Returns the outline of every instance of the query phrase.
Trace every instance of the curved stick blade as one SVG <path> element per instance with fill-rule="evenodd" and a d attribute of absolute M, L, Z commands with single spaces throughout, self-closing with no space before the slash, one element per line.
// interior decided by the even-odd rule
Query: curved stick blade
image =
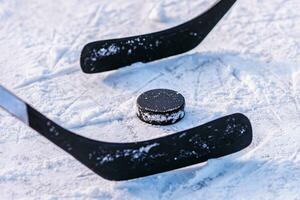
<path fill-rule="evenodd" d="M 194 128 L 163 137 L 146 141 L 127 143 L 112 143 L 93 140 L 76 134 L 62 127 L 43 115 L 32 107 L 0 85 L 0 106 L 15 116 L 36 131 L 61 148 L 97 174 L 106 179 L 119 181 L 142 177 L 173 170 L 206 161 L 209 159 L 221 157 L 241 150 L 249 145 L 252 141 L 252 130 L 250 122 L 248 118 L 241 114 L 235 114 L 224 117 Z M 10 106 L 10 102 L 14 105 L 19 105 L 15 107 Z"/>
<path fill-rule="evenodd" d="M 197 127 L 168 136 L 146 141 L 131 143 L 110 143 L 92 140 L 75 134 L 59 126 L 40 114 L 40 113 L 29 107 L 28 110 L 30 122 L 30 126 L 37 131 L 70 154 L 83 164 L 105 179 L 118 181 L 138 178 L 177 169 L 206 161 L 209 159 L 221 157 L 241 150 L 248 146 L 252 140 L 252 130 L 250 122 L 247 117 L 241 114 L 235 114 L 227 116 Z"/>
<path fill-rule="evenodd" d="M 183 24 L 173 28 L 158 32 L 149 34 L 124 38 L 107 40 L 94 42 L 87 44 L 82 50 L 80 62 L 83 72 L 88 73 L 97 73 L 117 69 L 137 62 L 141 62 L 145 63 L 168 57 L 186 52 L 194 48 L 201 43 L 234 4 L 237 0 L 220 0 L 208 10 L 199 16 Z"/>

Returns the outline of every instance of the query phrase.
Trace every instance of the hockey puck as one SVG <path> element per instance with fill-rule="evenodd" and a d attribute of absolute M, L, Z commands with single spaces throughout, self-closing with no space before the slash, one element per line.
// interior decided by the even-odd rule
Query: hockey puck
<path fill-rule="evenodd" d="M 166 89 L 154 89 L 156 90 L 151 90 L 144 93 L 139 96 L 137 100 L 137 114 L 138 118 L 147 123 L 155 125 L 168 125 L 173 124 L 179 121 L 183 118 L 185 114 L 184 110 L 185 106 L 185 100 L 183 96 L 179 93 L 175 91 Z"/>

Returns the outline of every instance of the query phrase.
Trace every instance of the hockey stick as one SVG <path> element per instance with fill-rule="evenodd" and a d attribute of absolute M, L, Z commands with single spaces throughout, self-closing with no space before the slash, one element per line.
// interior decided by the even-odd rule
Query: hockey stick
<path fill-rule="evenodd" d="M 88 73 L 97 73 L 116 69 L 138 62 L 142 62 L 144 63 L 180 54 L 188 51 L 194 48 L 201 43 L 210 32 L 229 10 L 237 0 L 220 0 L 207 11 L 195 18 L 183 24 L 167 30 L 149 34 L 118 39 L 114 39 L 94 42 L 87 44 L 83 49 L 81 55 L 80 62 L 83 72 Z"/>
<path fill-rule="evenodd" d="M 102 177 L 109 180 L 127 180 L 146 176 L 188 166 L 206 161 L 212 158 L 216 158 L 237 152 L 248 146 L 252 140 L 252 130 L 250 122 L 247 117 L 241 114 L 233 114 L 194 128 L 171 135 L 151 140 L 141 142 L 125 143 L 111 143 L 92 140 L 68 131 L 55 123 L 0 85 L 0 106 L 39 133 L 71 155 L 80 162 Z"/>

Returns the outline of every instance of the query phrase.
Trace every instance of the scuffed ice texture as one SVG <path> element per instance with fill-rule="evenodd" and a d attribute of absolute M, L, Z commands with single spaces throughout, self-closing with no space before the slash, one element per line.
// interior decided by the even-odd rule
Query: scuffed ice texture
<path fill-rule="evenodd" d="M 41 1 L 37 0 L 0 0 L 0 82 L 35 106 L 44 113 L 61 124 L 91 138 L 119 142 L 138 141 L 162 136 L 193 127 L 215 118 L 234 112 L 242 112 L 249 116 L 254 125 L 254 142 L 248 151 L 225 158 L 210 161 L 205 165 L 129 182 L 117 183 L 106 181 L 95 175 L 63 152 L 4 112 L 0 110 L 0 199 L 94 199 L 165 200 L 169 199 L 180 200 L 206 199 L 215 200 L 223 199 L 238 200 L 242 199 L 297 200 L 300 195 L 299 187 L 300 167 L 300 127 L 299 117 L 300 83 L 300 35 L 299 0 L 239 0 L 232 11 L 201 45 L 192 54 L 144 65 L 140 64 L 118 71 L 92 76 L 81 75 L 78 59 L 83 45 L 91 41 L 132 35 L 161 30 L 181 23 L 197 15 L 215 2 L 211 0 L 103 0 L 99 1 L 89 0 L 76 1 L 72 0 Z M 139 121 L 135 116 L 135 101 L 139 92 L 163 86 L 182 91 L 188 103 L 186 110 L 188 114 L 181 122 L 170 127 L 153 127 Z M 147 14 L 165 11 L 165 15 L 156 14 L 155 19 Z"/>

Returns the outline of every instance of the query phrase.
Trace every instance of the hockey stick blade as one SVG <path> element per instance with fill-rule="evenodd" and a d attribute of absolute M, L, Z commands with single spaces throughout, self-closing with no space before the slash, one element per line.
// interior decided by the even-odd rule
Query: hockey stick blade
<path fill-rule="evenodd" d="M 71 155 L 80 162 L 91 170 L 105 179 L 119 181 L 132 179 L 169 171 L 207 161 L 209 159 L 217 158 L 231 154 L 246 148 L 252 141 L 252 130 L 250 122 L 248 118 L 241 114 L 234 114 L 210 122 L 200 126 L 171 135 L 146 141 L 127 143 L 112 143 L 93 140 L 76 134 L 63 128 L 52 121 L 30 106 L 0 85 L 0 106 L 55 144 Z"/>
<path fill-rule="evenodd" d="M 84 73 L 97 73 L 117 69 L 137 62 L 141 62 L 145 63 L 172 56 L 186 52 L 194 48 L 200 44 L 216 25 L 230 9 L 237 0 L 221 0 L 205 12 L 197 17 L 183 24 L 163 31 L 137 36 L 130 37 L 126 38 L 106 40 L 94 42 L 85 45 L 81 53 L 80 64 Z"/>

